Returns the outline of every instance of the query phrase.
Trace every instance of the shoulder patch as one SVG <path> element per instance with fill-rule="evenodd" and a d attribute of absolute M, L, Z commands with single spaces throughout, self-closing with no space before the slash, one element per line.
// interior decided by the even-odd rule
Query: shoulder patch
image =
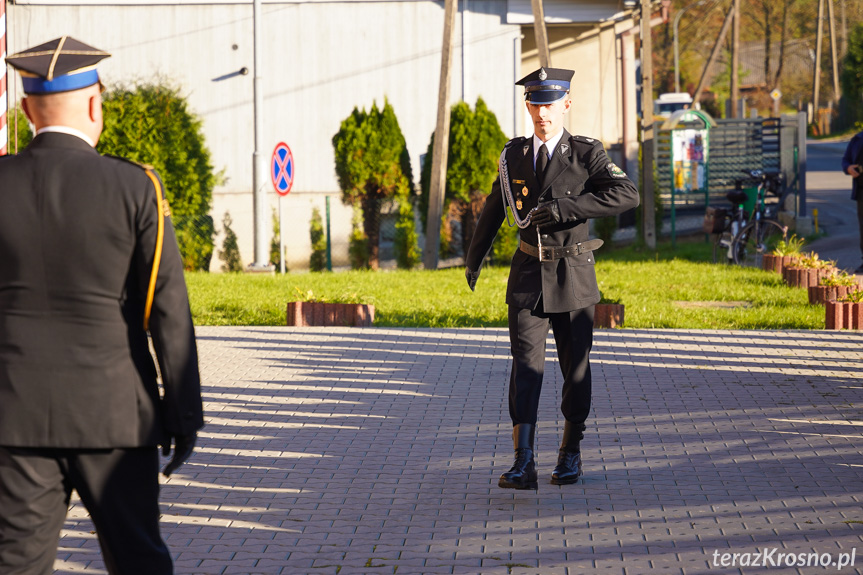
<path fill-rule="evenodd" d="M 609 175 L 615 178 L 625 178 L 627 177 L 624 171 L 615 164 L 613 162 L 609 162 L 606 166 L 607 172 L 608 170 Z"/>

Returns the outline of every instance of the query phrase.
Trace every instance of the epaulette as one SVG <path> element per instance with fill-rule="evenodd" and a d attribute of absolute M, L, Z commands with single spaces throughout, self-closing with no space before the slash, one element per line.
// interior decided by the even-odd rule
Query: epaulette
<path fill-rule="evenodd" d="M 527 138 L 523 136 L 519 136 L 510 140 L 506 143 L 504 147 L 508 148 L 512 146 L 517 143 L 520 143 L 526 140 L 527 140 Z"/>
<path fill-rule="evenodd" d="M 120 156 L 117 156 L 109 154 L 105 154 L 104 157 L 108 157 L 114 159 L 119 160 L 137 167 L 143 170 L 148 170 L 155 171 L 155 169 L 152 165 L 146 164 Z"/>
<path fill-rule="evenodd" d="M 573 142 L 583 143 L 591 145 L 595 145 L 598 141 L 597 139 L 583 136 L 579 135 L 572 135 L 569 139 Z"/>

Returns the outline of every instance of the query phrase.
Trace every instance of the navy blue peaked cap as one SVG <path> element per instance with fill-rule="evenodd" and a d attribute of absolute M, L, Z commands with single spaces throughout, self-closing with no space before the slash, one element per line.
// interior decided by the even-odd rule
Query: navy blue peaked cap
<path fill-rule="evenodd" d="M 96 67 L 97 63 L 111 55 L 107 52 L 94 48 L 68 36 L 64 36 L 40 45 L 7 57 L 6 62 L 18 70 L 21 76 L 24 90 L 27 94 L 47 94 L 65 92 L 85 88 L 101 82 Z"/>
<path fill-rule="evenodd" d="M 564 98 L 570 89 L 571 78 L 574 74 L 573 70 L 554 68 L 540 68 L 516 82 L 516 85 L 523 85 L 525 89 L 525 100 L 530 103 L 539 104 L 549 104 Z"/>

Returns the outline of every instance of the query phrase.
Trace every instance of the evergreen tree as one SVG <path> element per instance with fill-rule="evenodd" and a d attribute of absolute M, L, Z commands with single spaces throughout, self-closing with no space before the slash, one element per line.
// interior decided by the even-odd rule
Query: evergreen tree
<path fill-rule="evenodd" d="M 313 207 L 310 225 L 310 236 L 312 251 L 310 258 L 310 270 L 315 272 L 326 271 L 326 240 L 322 218 L 319 208 Z"/>
<path fill-rule="evenodd" d="M 220 259 L 224 262 L 220 269 L 225 272 L 239 272 L 243 271 L 242 262 L 240 256 L 236 233 L 231 229 L 232 219 L 226 210 L 222 222 L 224 229 L 225 236 L 223 242 L 222 250 L 218 254 Z"/>
<path fill-rule="evenodd" d="M 187 101 L 176 88 L 161 84 L 141 84 L 131 88 L 119 88 L 106 92 L 103 103 L 105 125 L 98 146 L 99 153 L 114 155 L 155 167 L 164 183 L 166 197 L 171 207 L 176 234 L 186 269 L 208 269 L 213 249 L 213 224 L 209 215 L 213 189 L 217 182 L 210 159 L 210 153 L 205 144 L 201 120 L 189 110 Z"/>
<path fill-rule="evenodd" d="M 418 265 L 421 259 L 421 255 L 418 245 L 418 235 L 416 231 L 413 206 L 411 202 L 406 199 L 400 202 L 399 207 L 399 215 L 395 226 L 396 230 L 394 241 L 394 249 L 396 258 L 397 266 L 403 269 L 411 269 Z"/>
<path fill-rule="evenodd" d="M 462 233 L 462 253 L 466 253 L 485 199 L 497 175 L 500 154 L 507 140 L 493 112 L 489 110 L 482 98 L 478 98 L 473 111 L 465 101 L 455 104 L 451 110 L 447 170 L 443 213 L 460 220 Z M 427 217 L 433 140 L 426 155 L 421 176 L 421 193 L 420 204 L 424 225 L 428 226 Z M 446 229 L 446 238 L 451 238 L 450 230 Z"/>
<path fill-rule="evenodd" d="M 369 267 L 376 270 L 379 266 L 379 244 L 381 208 L 385 201 L 409 198 L 412 194 L 412 177 L 409 157 L 405 141 L 392 106 L 385 100 L 383 110 L 374 104 L 369 112 L 355 108 L 350 116 L 343 121 L 338 132 L 333 137 L 336 172 L 343 195 L 341 200 L 347 205 L 352 205 L 363 213 L 363 232 L 366 238 Z"/>

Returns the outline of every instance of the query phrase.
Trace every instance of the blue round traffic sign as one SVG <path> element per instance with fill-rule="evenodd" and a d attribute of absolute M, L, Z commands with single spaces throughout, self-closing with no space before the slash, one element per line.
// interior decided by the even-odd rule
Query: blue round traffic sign
<path fill-rule="evenodd" d="M 290 191 L 292 186 L 294 174 L 293 157 L 290 149 L 283 141 L 275 147 L 272 157 L 271 164 L 271 176 L 275 191 L 281 195 L 287 195 Z"/>

